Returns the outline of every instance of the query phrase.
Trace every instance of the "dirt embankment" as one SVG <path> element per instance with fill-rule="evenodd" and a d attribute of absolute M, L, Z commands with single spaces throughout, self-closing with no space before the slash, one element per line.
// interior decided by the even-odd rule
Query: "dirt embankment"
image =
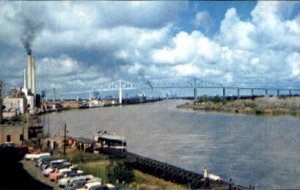
<path fill-rule="evenodd" d="M 182 105 L 176 106 L 179 108 L 183 108 L 196 110 L 209 111 L 225 112 L 234 113 L 253 114 L 262 115 L 287 115 L 300 116 L 300 97 L 261 97 L 263 98 L 249 99 L 227 100 L 220 100 L 216 101 L 213 99 L 207 99 L 205 100 L 201 99 L 193 103 L 187 103 Z"/>

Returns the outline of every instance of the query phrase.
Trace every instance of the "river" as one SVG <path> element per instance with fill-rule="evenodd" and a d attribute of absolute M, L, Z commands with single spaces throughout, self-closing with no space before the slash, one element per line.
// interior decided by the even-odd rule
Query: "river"
<path fill-rule="evenodd" d="M 186 102 L 185 100 L 166 100 L 160 102 L 127 106 L 99 108 L 69 111 L 44 115 L 42 119 L 45 123 L 46 132 L 49 125 L 49 131 L 52 135 L 59 133 L 59 125 L 62 121 L 66 121 L 70 136 L 92 137 L 95 131 L 102 129 L 115 132 L 126 137 L 129 151 L 200 173 L 207 167 L 209 171 L 221 176 L 225 180 L 232 178 L 234 183 L 247 186 L 254 185 L 256 189 L 293 189 L 300 188 L 300 118 L 289 116 L 265 116 L 241 115 L 205 112 L 177 109 L 176 105 Z"/>

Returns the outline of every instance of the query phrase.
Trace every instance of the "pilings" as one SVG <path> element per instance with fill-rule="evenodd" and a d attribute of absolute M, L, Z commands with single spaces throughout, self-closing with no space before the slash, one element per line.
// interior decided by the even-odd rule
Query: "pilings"
<path fill-rule="evenodd" d="M 125 163 L 130 166 L 141 171 L 169 181 L 175 182 L 176 183 L 188 185 L 190 189 L 210 189 L 213 187 L 221 189 L 229 189 L 244 190 L 248 190 L 249 188 L 238 185 L 233 185 L 231 180 L 228 184 L 228 182 L 222 180 L 213 180 L 208 178 L 201 174 L 197 173 L 181 168 L 171 165 L 167 163 L 156 160 L 149 158 L 133 153 L 126 151 L 122 151 L 114 149 L 106 148 L 95 148 L 100 153 L 109 154 L 111 159 L 118 158 L 125 159 Z"/>
<path fill-rule="evenodd" d="M 132 167 L 141 171 L 169 181 L 172 181 L 181 184 L 188 184 L 191 188 L 195 189 L 199 189 L 208 188 L 211 180 L 204 179 L 202 174 L 200 174 L 180 168 L 169 164 L 139 155 L 129 152 L 110 149 L 99 149 L 99 152 L 109 154 L 113 158 L 126 158 L 126 164 Z M 219 186 L 227 187 L 227 183 L 221 180 L 218 182 Z"/>

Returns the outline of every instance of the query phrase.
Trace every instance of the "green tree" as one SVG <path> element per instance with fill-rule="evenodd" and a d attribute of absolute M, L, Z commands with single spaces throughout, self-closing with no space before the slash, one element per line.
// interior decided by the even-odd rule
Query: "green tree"
<path fill-rule="evenodd" d="M 108 165 L 106 169 L 107 171 L 107 177 L 109 181 L 113 183 L 117 181 L 122 182 L 129 183 L 133 181 L 134 179 L 134 175 L 131 167 L 128 167 L 124 162 L 120 161 L 118 162 L 112 162 Z"/>

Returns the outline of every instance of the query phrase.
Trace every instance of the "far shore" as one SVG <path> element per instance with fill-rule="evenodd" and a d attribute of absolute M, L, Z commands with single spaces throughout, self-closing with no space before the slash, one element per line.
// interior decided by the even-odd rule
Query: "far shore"
<path fill-rule="evenodd" d="M 203 96 L 205 97 L 200 97 L 197 101 L 176 106 L 178 107 L 176 108 L 193 109 L 191 110 L 207 111 L 220 112 L 248 114 L 261 115 L 268 115 L 272 116 L 281 115 L 285 115 L 300 116 L 300 97 L 261 97 L 253 99 L 246 99 L 228 100 L 224 100 L 219 97 L 209 97 Z"/>

